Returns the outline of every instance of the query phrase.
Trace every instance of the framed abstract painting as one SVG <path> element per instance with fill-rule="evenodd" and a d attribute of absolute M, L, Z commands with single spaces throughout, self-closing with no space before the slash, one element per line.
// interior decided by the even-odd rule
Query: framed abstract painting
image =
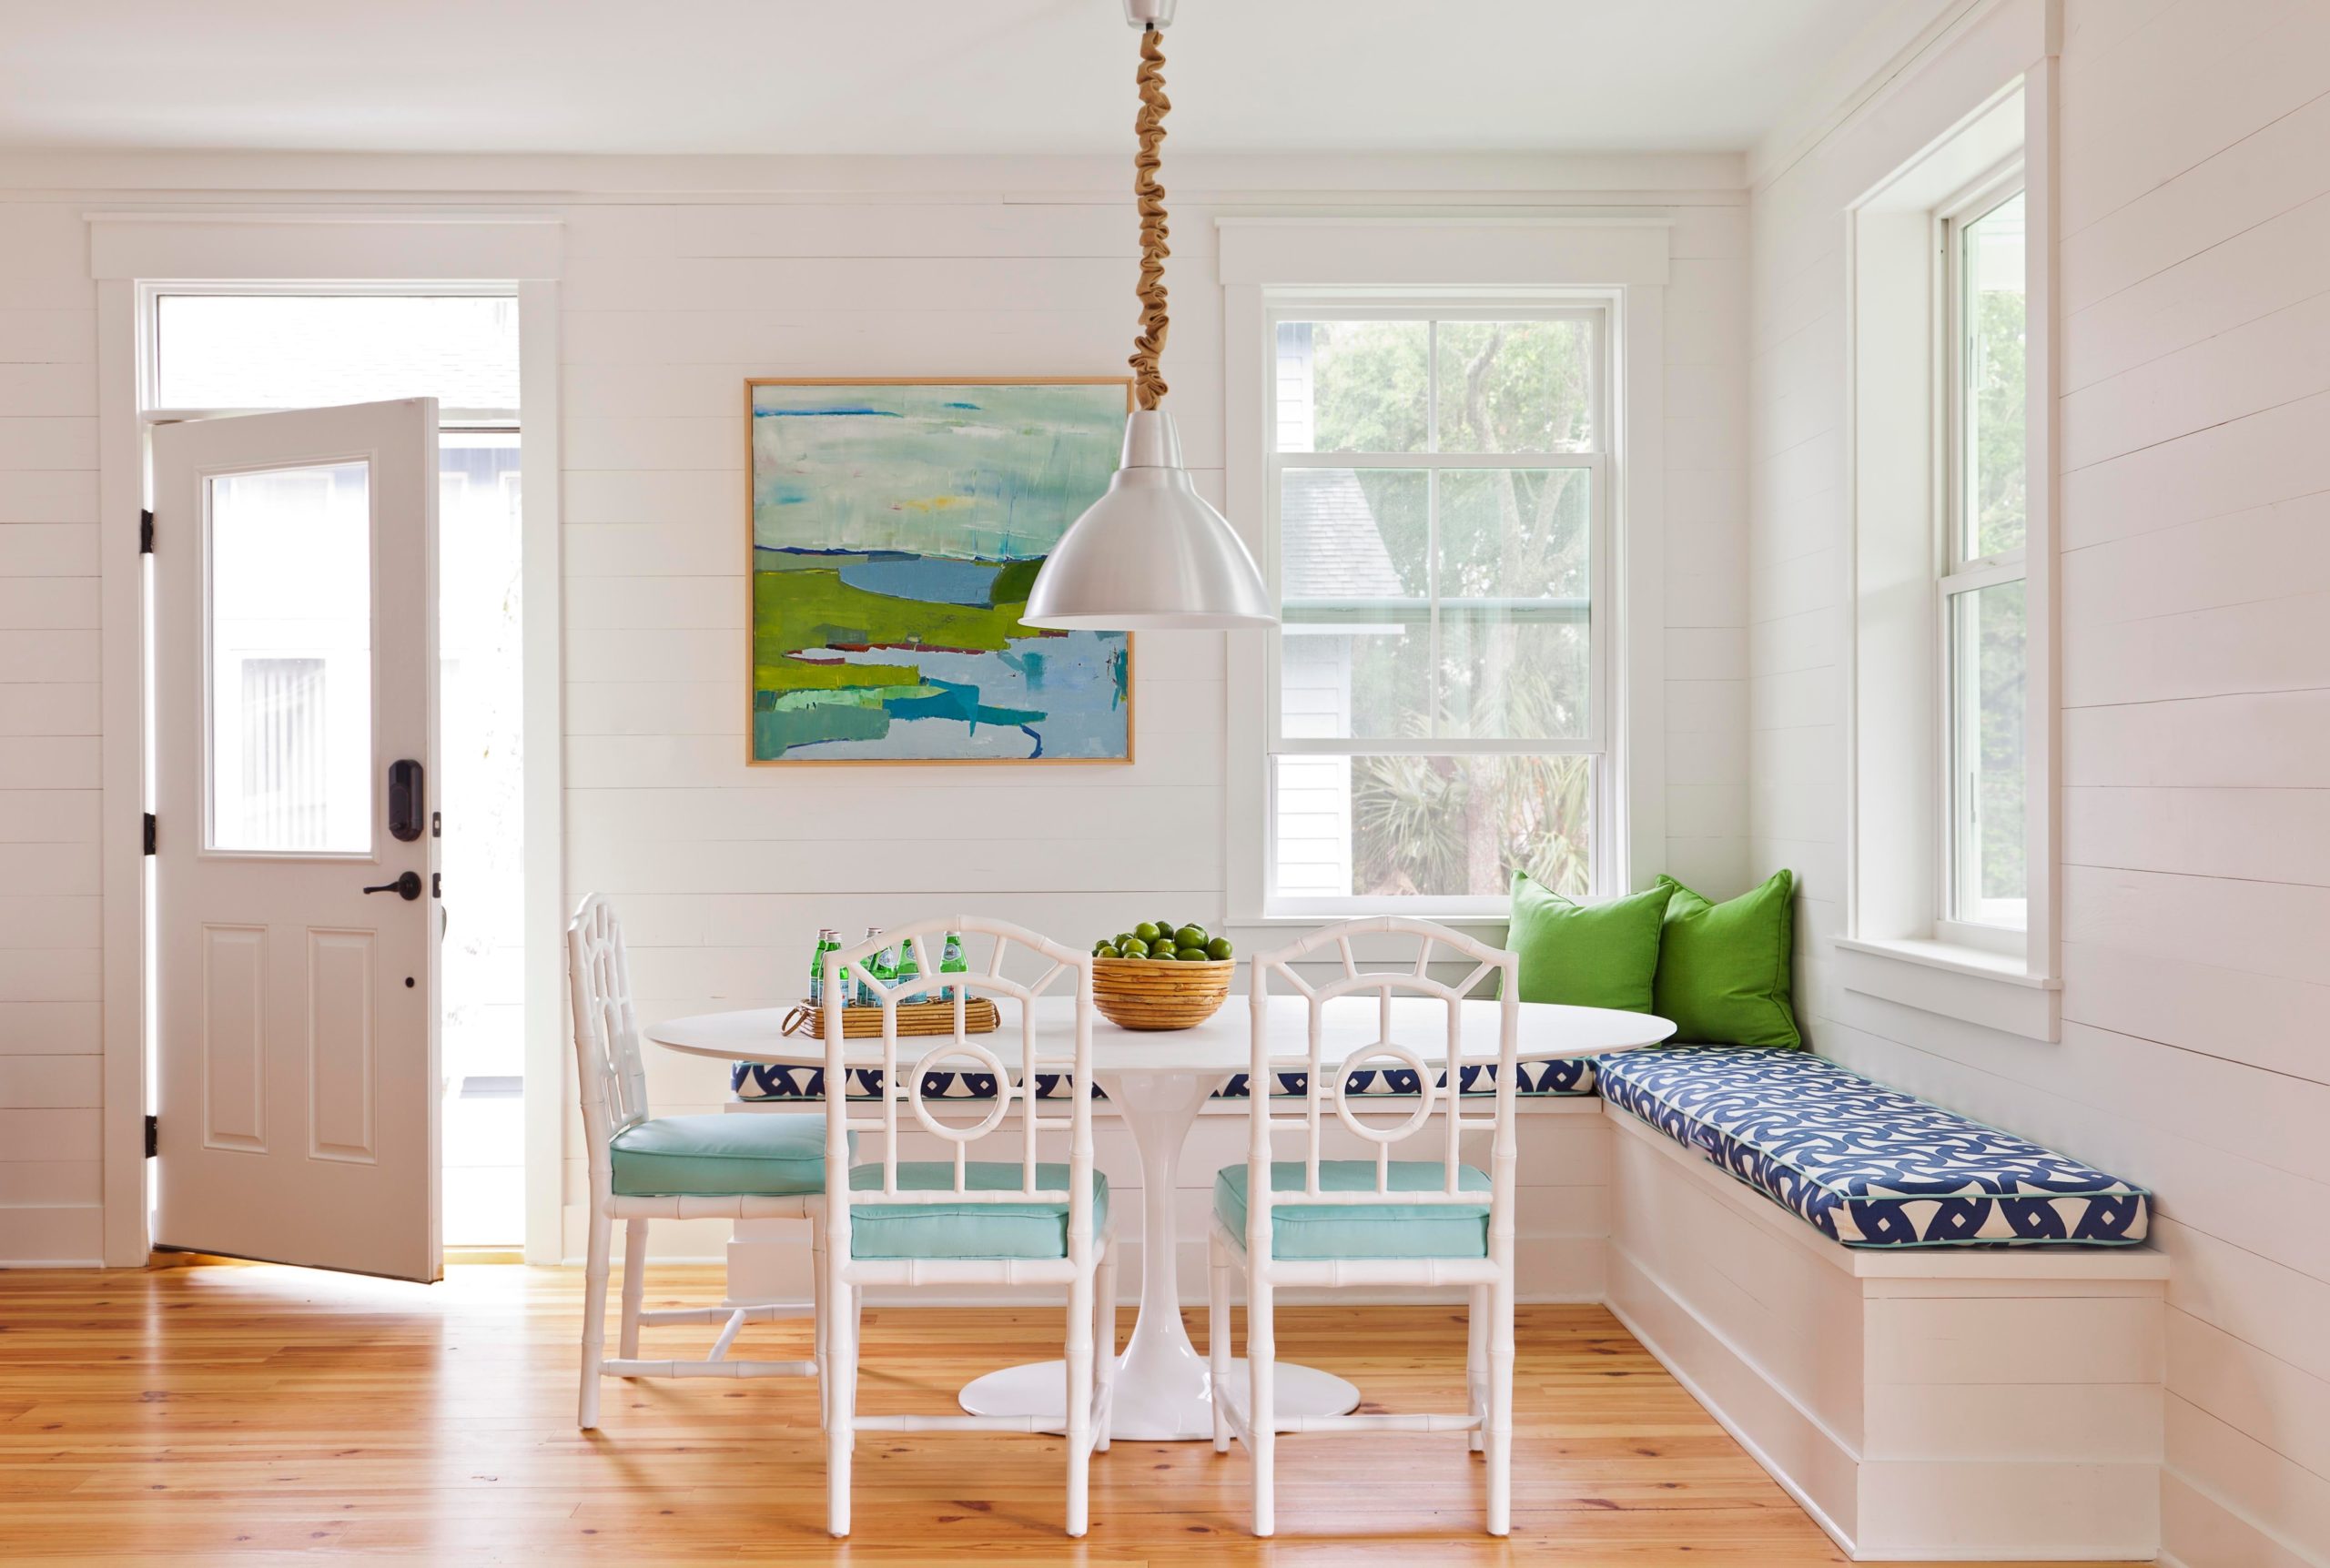
<path fill-rule="evenodd" d="M 924 381 L 758 379 L 747 381 L 751 660 L 748 761 L 756 764 L 1006 763 L 1129 764 L 1133 754 L 1131 642 L 1129 632 L 1041 631 L 1020 622 L 1031 583 L 1055 541 L 1108 487 L 1118 462 L 1131 383 L 1122 379 Z"/>

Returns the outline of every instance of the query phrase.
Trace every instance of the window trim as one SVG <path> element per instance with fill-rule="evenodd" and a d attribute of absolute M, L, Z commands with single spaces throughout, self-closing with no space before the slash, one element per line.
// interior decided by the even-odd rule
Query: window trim
<path fill-rule="evenodd" d="M 1263 507 L 1260 557 L 1273 602 L 1280 602 L 1280 478 L 1286 470 L 1376 468 L 1433 470 L 1570 468 L 1591 474 L 1587 734 L 1572 740 L 1514 740 L 1464 737 L 1318 739 L 1283 734 L 1282 628 L 1262 633 L 1263 729 L 1261 750 L 1261 919 L 1291 922 L 1390 912 L 1474 920 L 1502 920 L 1510 908 L 1504 894 L 1442 896 L 1288 895 L 1278 893 L 1277 758 L 1289 755 L 1519 756 L 1583 755 L 1591 759 L 1587 898 L 1607 897 L 1618 880 L 1621 856 L 1614 848 L 1621 826 L 1613 710 L 1622 685 L 1614 667 L 1620 642 L 1614 459 L 1619 329 L 1617 302 L 1608 290 L 1535 290 L 1497 295 L 1463 289 L 1378 291 L 1265 289 L 1260 320 L 1259 354 L 1274 380 L 1278 327 L 1290 320 L 1421 320 L 1428 323 L 1426 444 L 1421 452 L 1280 451 L 1276 396 L 1263 398 L 1259 431 Z M 1436 322 L 1515 320 L 1585 320 L 1592 332 L 1595 373 L 1588 414 L 1592 444 L 1584 450 L 1441 452 Z M 1435 556 L 1429 600 L 1438 605 Z"/>
<path fill-rule="evenodd" d="M 1848 774 L 1844 931 L 1835 938 L 1839 985 L 1846 991 L 2041 1041 L 2061 1038 L 2059 683 L 2054 548 L 2056 498 L 2056 111 L 2060 62 L 2049 54 L 1998 88 L 1846 207 L 1848 588 L 1844 657 Z M 1946 919 L 1947 855 L 1935 820 L 1951 808 L 1930 797 L 1947 774 L 1923 749 L 1938 743 L 1947 725 L 1937 658 L 1948 567 L 2012 567 L 1996 559 L 1962 563 L 1942 554 L 1948 445 L 1936 430 L 1945 329 L 1931 268 L 1942 255 L 1931 228 L 1991 191 L 2003 200 L 2018 167 L 2026 207 L 2026 536 L 2021 569 L 2027 584 L 2025 725 L 2027 921 L 2022 930 Z M 1913 557 L 1923 556 L 1923 592 L 1908 592 Z M 1885 693 L 1915 693 L 1912 702 L 1880 703 Z"/>

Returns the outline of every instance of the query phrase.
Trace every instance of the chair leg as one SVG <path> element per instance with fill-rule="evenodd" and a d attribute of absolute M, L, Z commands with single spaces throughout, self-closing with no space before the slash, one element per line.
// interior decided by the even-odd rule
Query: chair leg
<path fill-rule="evenodd" d="M 586 1431 L 599 1426 L 600 1396 L 604 1344 L 605 1298 L 612 1238 L 612 1218 L 605 1212 L 603 1201 L 594 1194 L 588 1225 L 583 1331 L 581 1351 L 581 1383 L 578 1411 L 578 1425 Z"/>
<path fill-rule="evenodd" d="M 1095 1379 L 1097 1387 L 1096 1415 L 1093 1447 L 1097 1452 L 1108 1452 L 1111 1442 L 1112 1398 L 1118 1361 L 1116 1343 L 1118 1257 L 1113 1241 L 1103 1253 L 1096 1273 L 1094 1312 L 1096 1349 Z"/>
<path fill-rule="evenodd" d="M 1491 1288 L 1489 1345 L 1487 1532 L 1501 1538 L 1510 1533 L 1510 1465 L 1512 1437 L 1513 1379 L 1514 1351 L 1514 1283 L 1509 1272 Z"/>
<path fill-rule="evenodd" d="M 826 1391 L 828 1475 L 828 1531 L 835 1538 L 847 1537 L 851 1527 L 851 1474 L 858 1349 L 858 1315 L 855 1306 L 860 1292 L 839 1279 L 839 1266 L 829 1259 L 826 1294 L 828 1303 L 837 1303 L 846 1290 L 853 1309 L 846 1313 L 836 1311 L 827 1335 L 827 1365 L 831 1375 L 821 1380 Z"/>
<path fill-rule="evenodd" d="M 1260 1538 L 1274 1535 L 1274 1357 L 1275 1353 L 1273 1290 L 1260 1268 L 1248 1270 L 1249 1296 L 1246 1343 L 1249 1382 L 1249 1451 L 1252 1464 L 1252 1533 Z"/>
<path fill-rule="evenodd" d="M 1089 1266 L 1070 1283 L 1065 1351 L 1067 1482 L 1066 1533 L 1072 1538 L 1083 1537 L 1089 1529 L 1089 1480 L 1091 1438 L 1095 1277 Z"/>
<path fill-rule="evenodd" d="M 827 1360 L 829 1308 L 823 1225 L 813 1220 L 810 1227 L 812 1248 L 813 1359 L 816 1364 L 820 1404 L 820 1430 L 830 1425 L 830 1378 Z"/>
<path fill-rule="evenodd" d="M 1230 1317 L 1231 1262 L 1228 1250 L 1220 1239 L 1210 1235 L 1210 1288 L 1208 1326 L 1208 1342 L 1213 1448 L 1218 1454 L 1229 1452 L 1232 1433 L 1225 1409 L 1223 1389 L 1229 1376 L 1231 1362 Z"/>
<path fill-rule="evenodd" d="M 636 1359 L 639 1352 L 640 1317 L 643 1300 L 643 1280 L 649 1222 L 645 1218 L 633 1218 L 626 1222 L 621 1320 L 619 1333 L 620 1353 L 623 1359 Z"/>
<path fill-rule="evenodd" d="M 1486 1355 L 1490 1310 L 1490 1287 L 1475 1285 L 1470 1289 L 1467 1319 L 1468 1338 L 1466 1372 L 1468 1415 L 1484 1424 L 1471 1432 L 1468 1441 L 1469 1451 L 1477 1453 L 1485 1450 L 1486 1395 Z"/>

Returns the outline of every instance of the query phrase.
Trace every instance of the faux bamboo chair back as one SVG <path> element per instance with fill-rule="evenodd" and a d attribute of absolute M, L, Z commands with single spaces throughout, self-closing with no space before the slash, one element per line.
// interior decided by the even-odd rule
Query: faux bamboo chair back
<path fill-rule="evenodd" d="M 847 1259 L 849 1134 L 859 1134 L 858 1158 L 881 1167 L 881 1184 L 856 1193 L 858 1201 L 887 1205 L 1067 1203 L 1069 1261 L 1080 1268 L 1090 1254 L 1094 1225 L 1091 1047 L 1094 1017 L 1092 957 L 1012 923 L 974 916 L 956 916 L 907 926 L 828 954 L 824 966 L 826 1107 L 828 1121 L 828 1245 Z M 946 985 L 953 988 L 953 1035 L 928 1047 L 905 1073 L 900 1071 L 897 1007 L 909 986 L 880 982 L 871 971 L 875 954 L 910 942 L 920 971 L 910 988 L 924 994 Z M 880 1098 L 870 1107 L 830 1088 L 850 1081 L 843 1009 L 862 981 L 881 1005 Z M 997 1092 L 983 1118 L 967 1125 L 941 1122 L 922 1093 L 927 1074 L 967 1070 L 991 1075 Z M 916 1127 L 951 1146 L 954 1180 L 946 1189 L 901 1189 L 898 1181 L 900 1134 Z M 938 947 L 948 932 L 993 940 L 985 969 L 940 974 Z M 1066 1191 L 1038 1186 L 1038 1134 L 1069 1133 L 1069 1183 Z M 1032 1005 L 1042 996 L 1072 996 L 1074 1025 L 1071 1041 L 1039 1040 Z M 1020 1168 L 1017 1187 L 973 1189 L 966 1182 L 974 1149 L 984 1142 L 988 1158 Z M 967 1002 L 973 994 L 1019 1002 L 1017 1009 L 998 1005 L 1003 1027 L 990 1036 L 966 1031 Z M 1014 948 L 1050 964 L 1032 984 L 1011 980 L 1003 971 Z M 1071 1077 L 1070 1091 L 1064 1099 L 1038 1100 L 1038 1074 Z M 1044 1105 L 1059 1107 L 1059 1115 L 1041 1115 Z"/>
<path fill-rule="evenodd" d="M 1491 1238 L 1510 1246 L 1515 1147 L 1514 1117 L 1519 1007 L 1516 956 L 1437 924 L 1403 916 L 1376 916 L 1341 922 L 1254 960 L 1250 998 L 1253 1016 L 1251 1083 L 1271 1084 L 1273 1073 L 1302 1072 L 1308 1080 L 1297 1111 L 1256 1093 L 1251 1098 L 1248 1223 L 1250 1257 L 1269 1259 L 1272 1204 L 1480 1206 L 1481 1193 L 1460 1191 L 1460 1140 L 1466 1131 L 1492 1133 Z M 1494 978 L 1498 979 L 1498 1050 L 1491 1114 L 1466 1116 L 1462 1084 L 1463 1006 Z M 1324 1191 L 1320 1180 L 1323 1137 L 1331 1117 L 1373 1148 L 1374 1181 L 1369 1190 Z M 1273 982 L 1306 998 L 1309 1028 L 1302 1056 L 1273 1056 L 1267 1019 Z M 1413 1105 L 1370 1104 L 1349 1089 L 1353 1074 L 1394 1066 L 1412 1070 L 1419 1089 Z M 1404 1158 L 1438 1158 L 1444 1178 L 1439 1189 L 1391 1193 L 1390 1163 L 1403 1145 L 1413 1146 Z M 1403 935 L 1420 939 L 1413 964 L 1390 967 L 1363 966 L 1353 942 Z M 1272 1194 L 1273 1135 L 1300 1139 L 1303 1189 Z M 1298 964 L 1329 948 L 1342 973 L 1315 984 L 1299 972 Z M 1432 967 L 1451 962 L 1473 966 L 1454 984 L 1433 978 Z M 1405 1112 L 1393 1122 L 1362 1120 L 1363 1110 Z M 1360 1010 L 1371 996 L 1375 1002 L 1372 1031 Z M 1345 1049 L 1353 1025 L 1362 1031 L 1362 1044 Z M 1394 1006 L 1401 998 L 1415 998 L 1426 1007 Z"/>
<path fill-rule="evenodd" d="M 619 920 L 605 896 L 594 894 L 583 900 L 568 929 L 569 973 L 582 1108 L 591 1168 L 594 1179 L 611 1168 L 610 1139 L 617 1133 L 648 1118 L 646 1081 L 640 1056 L 638 1027 L 631 994 L 626 953 Z"/>

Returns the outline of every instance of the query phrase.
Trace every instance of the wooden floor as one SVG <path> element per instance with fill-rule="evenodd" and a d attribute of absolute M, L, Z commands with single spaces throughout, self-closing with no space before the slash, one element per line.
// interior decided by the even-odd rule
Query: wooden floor
<path fill-rule="evenodd" d="M 813 1385 L 802 1381 L 607 1383 L 602 1431 L 585 1435 L 573 1426 L 580 1270 L 461 1267 L 434 1289 L 252 1265 L 134 1272 L 0 1272 L 0 1560 L 261 1563 L 329 1553 L 436 1563 L 674 1563 L 714 1560 L 878 1563 L 1556 1563 L 1795 1565 L 1842 1562 L 1826 1537 L 1600 1307 L 1526 1307 L 1519 1323 L 1514 1536 L 1505 1543 L 1478 1534 L 1484 1479 L 1459 1436 L 1337 1436 L 1282 1440 L 1278 1540 L 1257 1543 L 1245 1533 L 1246 1461 L 1200 1444 L 1120 1443 L 1093 1462 L 1091 1535 L 1077 1543 L 1060 1535 L 1062 1449 L 1058 1440 L 989 1434 L 866 1435 L 858 1445 L 855 1537 L 844 1546 L 824 1535 L 824 1469 Z M 949 1411 L 955 1388 L 982 1371 L 1059 1352 L 1059 1314 L 998 1310 L 867 1310 L 863 1409 Z M 1282 1309 L 1281 1354 L 1353 1377 L 1373 1408 L 1460 1409 L 1464 1329 L 1450 1310 Z M 718 1271 L 672 1268 L 650 1274 L 649 1305 L 716 1301 Z M 750 1328 L 739 1353 L 806 1355 L 805 1324 Z M 700 1354 L 704 1330 L 650 1330 L 647 1354 Z"/>

